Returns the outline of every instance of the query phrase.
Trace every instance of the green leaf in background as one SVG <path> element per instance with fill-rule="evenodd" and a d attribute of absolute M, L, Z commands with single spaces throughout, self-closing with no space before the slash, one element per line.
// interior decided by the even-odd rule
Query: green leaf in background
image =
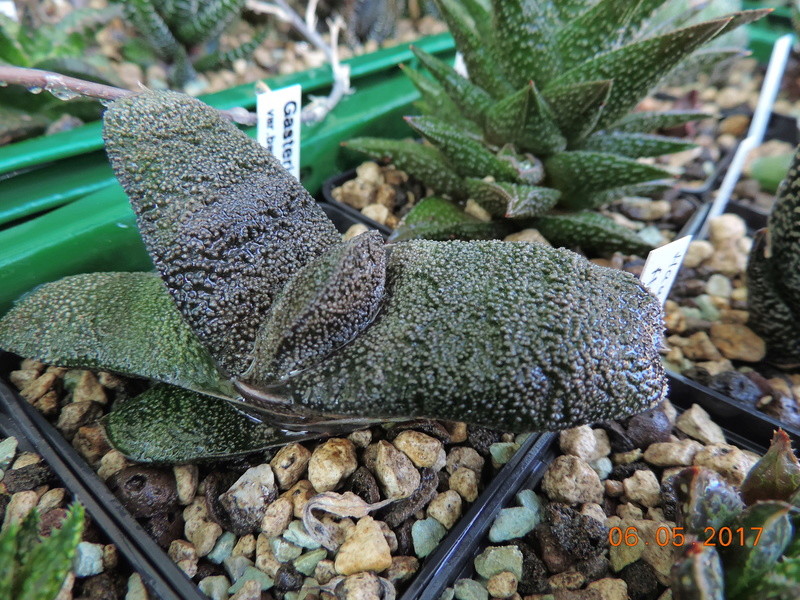
<path fill-rule="evenodd" d="M 673 128 L 689 122 L 711 117 L 709 114 L 695 111 L 685 110 L 672 110 L 674 111 L 654 112 L 649 111 L 635 112 L 631 113 L 618 121 L 613 127 L 614 132 L 641 133 L 650 133 L 657 130 Z"/>
<path fill-rule="evenodd" d="M 511 227 L 501 221 L 486 222 L 466 213 L 454 203 L 441 197 L 432 196 L 423 199 L 413 207 L 390 237 L 389 241 L 398 242 L 410 239 L 424 239 L 444 241 L 451 240 L 474 240 L 491 239 L 510 233 Z"/>
<path fill-rule="evenodd" d="M 222 380 L 209 354 L 182 318 L 159 277 L 153 273 L 81 273 L 43 285 L 21 299 L 0 321 L 0 348 L 58 366 L 103 369 L 127 375 L 149 378 L 228 397 L 233 393 L 229 384 Z"/>
<path fill-rule="evenodd" d="M 699 542 L 693 542 L 680 558 L 675 562 L 672 568 L 670 586 L 672 593 L 673 600 L 726 600 L 725 594 L 723 568 L 716 548 L 712 546 L 704 546 Z"/>
<path fill-rule="evenodd" d="M 556 122 L 563 136 L 567 138 L 568 142 L 573 142 L 584 137 L 593 131 L 605 108 L 613 87 L 613 83 L 610 79 L 569 84 L 548 88 L 544 94 L 545 99 L 551 108 Z"/>
<path fill-rule="evenodd" d="M 759 157 L 752 162 L 750 166 L 750 176 L 758 182 L 763 190 L 772 193 L 776 193 L 781 183 L 786 176 L 792 163 L 794 156 L 794 152 L 779 155 Z"/>
<path fill-rule="evenodd" d="M 486 114 L 485 127 L 488 142 L 498 144 L 515 143 L 526 127 L 529 110 L 529 106 L 533 99 L 532 82 L 516 92 L 493 104 Z"/>
<path fill-rule="evenodd" d="M 692 142 L 677 138 L 672 138 L 653 134 L 635 133 L 600 132 L 593 135 L 587 139 L 583 145 L 583 149 L 596 152 L 616 154 L 630 158 L 636 158 L 651 157 L 674 153 L 693 148 L 697 146 Z"/>
<path fill-rule="evenodd" d="M 789 500 L 795 492 L 800 489 L 800 463 L 792 450 L 791 439 L 781 428 L 774 433 L 768 452 L 750 469 L 740 488 L 740 492 L 744 500 L 748 505 L 760 500 Z"/>
<path fill-rule="evenodd" d="M 594 252 L 600 254 L 609 254 L 618 251 L 628 254 L 644 255 L 654 248 L 632 230 L 617 224 L 611 219 L 599 213 L 583 211 L 571 214 L 549 215 L 539 217 L 535 220 L 534 225 L 546 239 L 556 246 L 574 247 L 579 246 L 586 252 Z"/>

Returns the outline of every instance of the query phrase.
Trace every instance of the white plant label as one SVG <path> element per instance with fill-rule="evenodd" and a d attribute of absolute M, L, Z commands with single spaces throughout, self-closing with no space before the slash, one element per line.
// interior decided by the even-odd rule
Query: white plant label
<path fill-rule="evenodd" d="M 647 258 L 641 274 L 640 279 L 645 287 L 657 296 L 662 305 L 665 303 L 692 239 L 691 234 L 658 248 L 650 252 Z"/>
<path fill-rule="evenodd" d="M 463 77 L 468 78 L 468 73 L 465 61 L 463 56 L 460 52 L 456 52 L 455 58 L 453 67 L 455 71 Z"/>
<path fill-rule="evenodd" d="M 258 143 L 268 149 L 281 163 L 286 170 L 299 180 L 300 172 L 301 115 L 301 95 L 302 89 L 300 83 L 288 87 L 275 90 L 267 89 L 257 94 L 257 139 Z"/>
<path fill-rule="evenodd" d="M 0 13 L 6 16 L 16 22 L 18 21 L 18 16 L 15 4 L 12 0 L 0 0 Z"/>

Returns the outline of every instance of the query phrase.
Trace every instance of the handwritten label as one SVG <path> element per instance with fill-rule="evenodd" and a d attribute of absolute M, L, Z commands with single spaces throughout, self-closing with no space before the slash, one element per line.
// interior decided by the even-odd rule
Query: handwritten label
<path fill-rule="evenodd" d="M 15 22 L 18 21 L 18 16 L 15 3 L 11 0 L 0 0 L 0 13 L 6 16 Z"/>
<path fill-rule="evenodd" d="M 301 108 L 301 84 L 275 90 L 267 90 L 257 94 L 257 141 L 271 152 L 281 163 L 286 170 L 299 180 L 300 172 Z"/>
<path fill-rule="evenodd" d="M 650 252 L 643 268 L 640 279 L 645 287 L 658 297 L 663 306 L 666 300 L 688 249 L 693 236 L 689 235 L 665 245 Z"/>

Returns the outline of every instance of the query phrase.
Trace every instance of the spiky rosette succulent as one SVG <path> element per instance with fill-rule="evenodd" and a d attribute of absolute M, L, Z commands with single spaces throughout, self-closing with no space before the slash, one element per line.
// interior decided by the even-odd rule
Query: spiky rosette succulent
<path fill-rule="evenodd" d="M 146 246 L 159 273 L 93 273 L 73 276 L 42 286 L 25 297 L 0 321 L 0 347 L 59 366 L 95 368 L 152 379 L 153 387 L 115 408 L 106 421 L 107 438 L 123 453 L 139 461 L 184 461 L 249 452 L 321 431 L 355 427 L 382 420 L 422 417 L 463 420 L 515 431 L 559 429 L 643 411 L 665 397 L 666 383 L 658 352 L 662 329 L 660 304 L 631 274 L 597 266 L 571 251 L 527 243 L 410 241 L 387 246 L 377 232 L 367 232 L 344 242 L 313 199 L 271 154 L 208 106 L 177 92 L 145 93 L 117 100 L 106 112 L 103 125 L 107 151 L 116 174 L 130 198 Z"/>
<path fill-rule="evenodd" d="M 748 299 L 749 316 L 748 325 L 766 341 L 769 360 L 783 366 L 792 367 L 800 365 L 800 151 L 797 152 L 785 178 L 779 188 L 775 205 L 769 219 L 767 229 L 757 233 L 750 254 L 747 269 Z"/>
<path fill-rule="evenodd" d="M 692 146 L 684 140 L 653 134 L 658 129 L 671 127 L 705 116 L 689 111 L 631 112 L 660 81 L 677 69 L 705 43 L 769 11 L 746 11 L 674 30 L 647 19 L 669 0 L 492 0 L 474 0 L 462 3 L 451 0 L 436 0 L 463 57 L 470 77 L 465 78 L 444 62 L 418 49 L 414 53 L 433 78 L 411 69 L 405 69 L 420 92 L 422 116 L 406 118 L 409 124 L 428 144 L 363 137 L 349 141 L 347 146 L 381 160 L 387 159 L 457 205 L 473 199 L 494 218 L 515 220 L 508 227 L 534 226 L 555 245 L 592 245 L 606 251 L 645 252 L 651 247 L 644 239 L 593 210 L 625 195 L 650 193 L 659 187 L 659 181 L 672 177 L 669 172 L 637 159 L 672 153 Z M 397 236 L 437 239 L 496 237 L 497 225 L 464 227 L 464 218 L 455 219 L 451 211 L 434 212 L 422 204 L 423 218 L 410 211 Z M 691 18 L 691 11 L 682 19 L 674 19 L 670 27 Z M 704 57 L 719 58 L 727 53 L 716 51 Z"/>
<path fill-rule="evenodd" d="M 788 600 L 800 597 L 800 538 L 798 534 L 800 499 L 800 466 L 785 432 L 779 430 L 774 434 L 770 449 L 752 468 L 738 490 L 716 473 L 703 467 L 688 467 L 664 483 L 675 490 L 678 498 L 678 524 L 683 526 L 690 543 L 672 568 L 672 591 L 674 600 L 746 600 L 757 599 Z"/>

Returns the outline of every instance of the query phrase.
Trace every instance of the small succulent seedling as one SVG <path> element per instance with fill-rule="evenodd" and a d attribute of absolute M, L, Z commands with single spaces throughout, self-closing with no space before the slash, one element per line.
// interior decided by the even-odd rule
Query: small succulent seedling
<path fill-rule="evenodd" d="M 748 301 L 749 314 L 748 325 L 763 338 L 767 345 L 768 359 L 781 366 L 792 367 L 800 364 L 800 151 L 795 156 L 787 174 L 778 191 L 775 205 L 769 219 L 767 229 L 757 233 L 750 254 L 747 269 Z"/>
<path fill-rule="evenodd" d="M 69 510 L 60 528 L 53 530 L 49 537 L 41 538 L 39 534 L 40 518 L 36 509 L 30 512 L 21 523 L 9 523 L 0 534 L 0 598 L 19 600 L 55 600 L 72 565 L 73 558 L 82 535 L 84 523 L 84 508 L 76 503 Z"/>
<path fill-rule="evenodd" d="M 127 96 L 113 103 L 103 119 L 106 148 L 117 177 L 130 197 L 145 244 L 159 273 L 100 273 L 77 275 L 42 286 L 22 299 L 0 322 L 0 347 L 56 365 L 91 367 L 150 378 L 158 383 L 141 395 L 116 407 L 106 422 L 109 440 L 122 452 L 138 460 L 181 461 L 240 453 L 279 443 L 302 433 L 383 420 L 416 417 L 464 420 L 513 431 L 560 429 L 643 411 L 665 397 L 666 383 L 658 352 L 663 318 L 658 302 L 631 274 L 598 266 L 569 251 L 532 243 L 415 241 L 386 245 L 377 232 L 367 232 L 345 242 L 303 187 L 266 151 L 207 105 L 175 92 Z M 245 417 L 234 405 L 260 420 Z"/>
<path fill-rule="evenodd" d="M 536 227 L 553 245 L 581 246 L 584 251 L 599 253 L 644 253 L 653 248 L 643 238 L 595 210 L 623 196 L 652 193 L 671 173 L 638 160 L 687 149 L 692 143 L 651 133 L 706 116 L 691 111 L 633 112 L 634 108 L 663 79 L 684 66 L 687 59 L 711 62 L 731 53 L 719 50 L 696 54 L 703 44 L 770 11 L 746 11 L 676 29 L 692 19 L 693 11 L 661 23 L 649 18 L 668 0 L 501 0 L 461 2 L 436 0 L 463 57 L 470 77 L 463 77 L 444 62 L 418 49 L 414 53 L 433 78 L 412 69 L 405 70 L 420 92 L 422 116 L 406 118 L 409 124 L 428 144 L 375 138 L 356 138 L 345 145 L 379 159 L 388 159 L 445 198 L 425 199 L 411 210 L 395 233 L 395 239 L 491 239 L 523 227 Z M 483 222 L 463 212 L 462 207 L 470 199 L 491 214 L 495 222 Z"/>
<path fill-rule="evenodd" d="M 678 493 L 679 507 L 679 525 L 684 526 L 688 537 L 700 540 L 690 544 L 672 570 L 672 591 L 674 600 L 744 600 L 755 599 L 788 600 L 800 597 L 800 538 L 798 534 L 800 499 L 800 466 L 785 432 L 777 430 L 767 453 L 754 465 L 738 491 L 716 473 L 703 467 L 689 467 L 676 475 L 673 484 Z"/>

